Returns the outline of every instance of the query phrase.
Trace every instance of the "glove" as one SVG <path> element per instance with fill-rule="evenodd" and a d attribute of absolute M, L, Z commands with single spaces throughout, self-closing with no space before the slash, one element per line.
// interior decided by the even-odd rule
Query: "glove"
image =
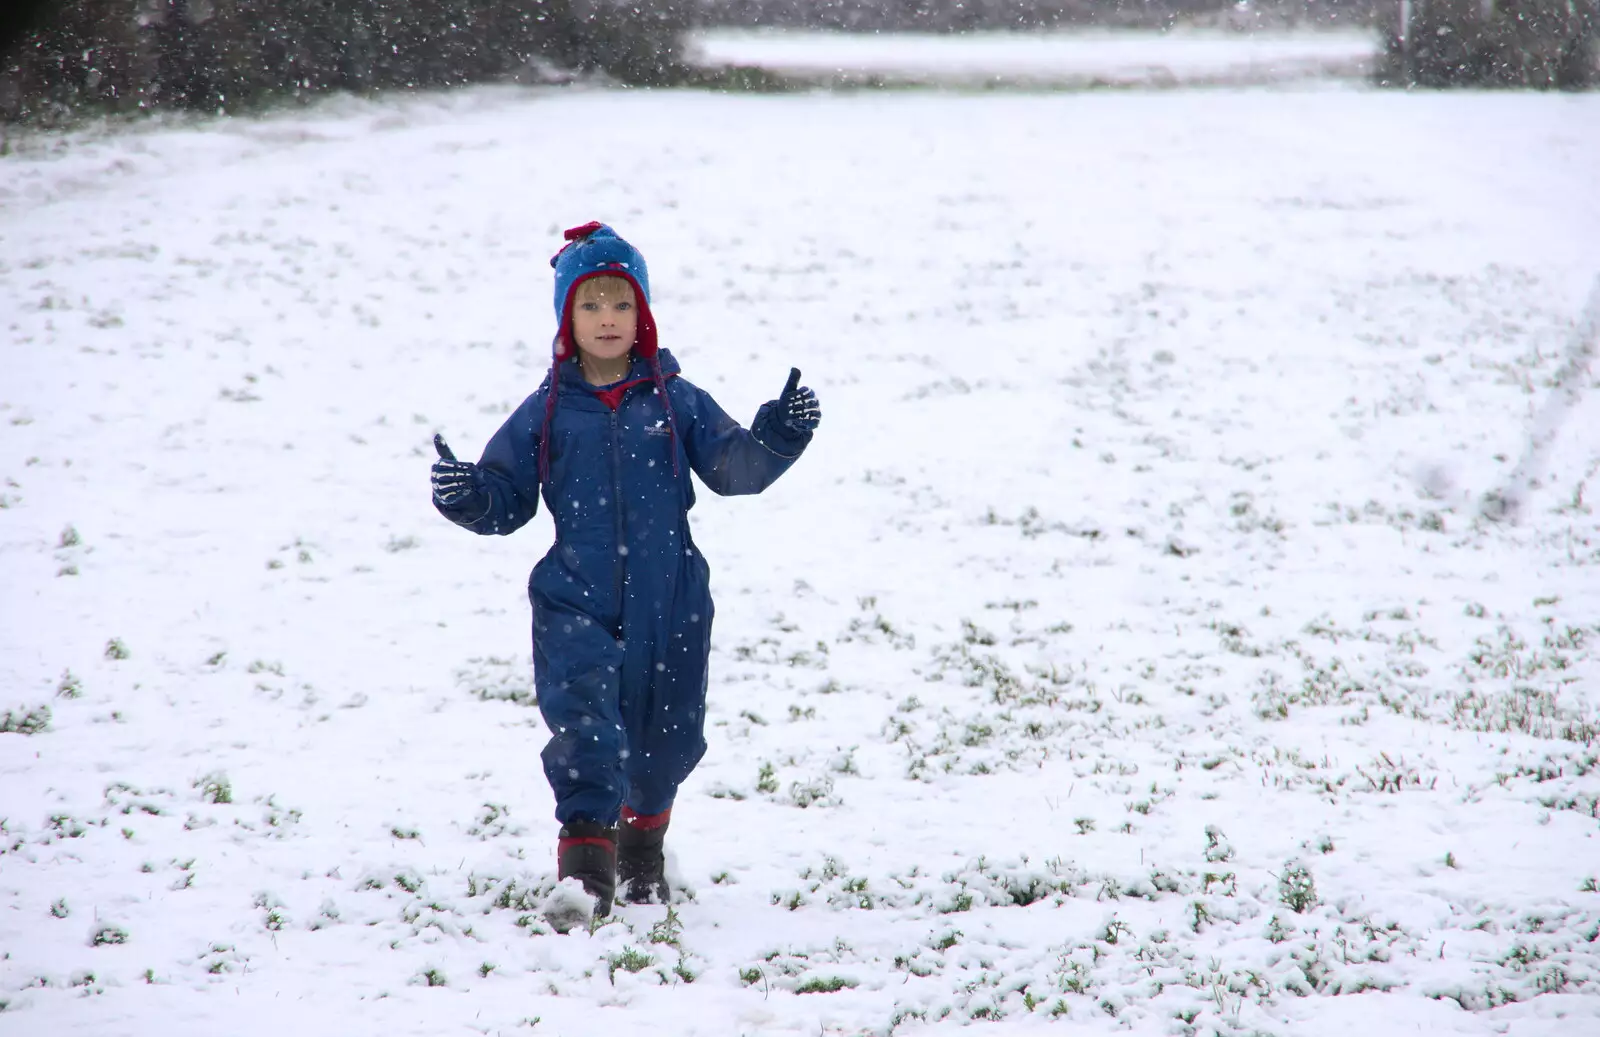
<path fill-rule="evenodd" d="M 781 433 L 791 439 L 798 440 L 806 438 L 819 426 L 821 414 L 820 406 L 815 393 L 809 387 L 799 386 L 800 370 L 792 367 L 789 377 L 781 394 L 775 402 L 773 418 Z"/>
<path fill-rule="evenodd" d="M 432 465 L 431 476 L 433 499 L 438 506 L 453 509 L 482 494 L 481 479 L 477 464 L 459 461 L 440 435 L 436 434 L 433 441 L 440 458 Z"/>

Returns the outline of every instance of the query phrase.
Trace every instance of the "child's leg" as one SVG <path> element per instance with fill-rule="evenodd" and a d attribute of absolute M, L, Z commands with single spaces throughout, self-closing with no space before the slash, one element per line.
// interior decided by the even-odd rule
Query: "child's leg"
<path fill-rule="evenodd" d="M 665 873 L 664 842 L 678 788 L 702 757 L 706 747 L 703 735 L 705 668 L 702 656 L 692 694 L 682 694 L 679 680 L 694 680 L 696 675 L 661 671 L 646 692 L 657 699 L 660 709 L 638 709 L 639 716 L 629 716 L 630 751 L 624 766 L 627 777 L 627 794 L 618 829 L 617 852 L 617 877 L 621 897 L 629 903 L 666 903 L 671 896 Z"/>
<path fill-rule="evenodd" d="M 708 596 L 685 614 L 670 616 L 658 636 L 649 642 L 630 643 L 623 662 L 621 711 L 627 736 L 628 755 L 624 762 L 626 781 L 625 806 L 641 817 L 652 817 L 671 809 L 679 787 L 697 765 L 706 750 L 704 731 L 712 607 Z"/>
<path fill-rule="evenodd" d="M 534 660 L 538 703 L 552 736 L 540 756 L 556 801 L 556 818 L 562 823 L 557 846 L 558 878 L 577 877 L 595 901 L 594 914 L 602 917 L 610 912 L 615 889 L 618 852 L 617 827 L 625 785 L 622 719 L 618 703 L 623 652 L 607 626 L 586 615 L 536 600 L 534 607 Z"/>
<path fill-rule="evenodd" d="M 696 675 L 663 673 L 648 693 L 674 701 L 671 708 L 645 711 L 645 720 L 637 725 L 628 722 L 630 752 L 624 765 L 627 792 L 624 805 L 637 816 L 650 817 L 669 811 L 675 800 L 678 789 L 704 755 L 706 748 L 704 732 L 705 670 L 702 662 Z M 676 678 L 699 677 L 693 685 Z"/>
<path fill-rule="evenodd" d="M 618 703 L 624 652 L 606 626 L 583 614 L 546 605 L 535 605 L 534 656 L 538 704 L 552 736 L 540 756 L 556 801 L 556 817 L 560 822 L 589 821 L 609 826 L 617 823 L 624 793 L 622 717 Z"/>
<path fill-rule="evenodd" d="M 708 595 L 702 595 L 686 607 L 681 605 L 657 630 L 657 636 L 629 651 L 624 661 L 622 711 L 630 749 L 624 764 L 627 786 L 618 838 L 618 876 L 622 897 L 631 902 L 666 901 L 669 895 L 664 866 L 664 840 L 678 788 L 705 754 L 704 719 L 712 606 Z"/>

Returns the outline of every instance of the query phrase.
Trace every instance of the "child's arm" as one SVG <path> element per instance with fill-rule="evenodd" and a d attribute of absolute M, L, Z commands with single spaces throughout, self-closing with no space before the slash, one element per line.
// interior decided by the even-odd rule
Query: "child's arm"
<path fill-rule="evenodd" d="M 434 502 L 439 512 L 457 524 L 479 534 L 510 534 L 528 522 L 537 511 L 539 486 L 538 471 L 539 436 L 544 406 L 544 395 L 542 391 L 528 398 L 506 421 L 490 440 L 475 468 L 475 491 L 452 504 L 443 503 L 436 494 Z"/>
<path fill-rule="evenodd" d="M 685 433 L 685 448 L 692 468 L 708 488 L 721 495 L 755 494 L 767 488 L 793 464 L 811 441 L 815 418 L 805 427 L 796 427 L 792 422 L 780 420 L 789 408 L 789 397 L 796 392 L 794 385 L 785 386 L 785 395 L 762 405 L 748 431 L 723 411 L 709 394 L 695 386 L 685 384 L 692 394 L 690 419 Z"/>

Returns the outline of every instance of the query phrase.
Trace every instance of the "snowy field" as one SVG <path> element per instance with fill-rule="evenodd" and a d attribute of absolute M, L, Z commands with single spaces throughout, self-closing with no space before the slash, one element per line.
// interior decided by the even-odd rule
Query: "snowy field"
<path fill-rule="evenodd" d="M 1485 523 L 1476 502 L 1517 464 L 1600 263 L 1600 95 L 1387 93 L 1325 89 L 963 96 L 912 93 L 764 97 L 491 89 L 374 103 L 339 100 L 298 114 L 12 139 L 0 186 L 0 1035 L 862 1035 L 984 1033 L 1593 1035 L 1600 1032 L 1600 538 L 1596 393 L 1569 414 L 1520 523 Z M 762 498 L 702 498 L 694 518 L 718 594 L 708 759 L 682 792 L 669 841 L 678 903 L 625 909 L 596 930 L 550 931 L 554 830 L 530 688 L 526 573 L 551 535 L 543 515 L 512 539 L 474 538 L 432 512 L 427 479 L 435 431 L 471 455 L 544 374 L 551 328 L 548 262 L 562 227 L 609 219 L 650 256 L 663 341 L 730 412 L 748 418 L 797 364 L 823 399 L 825 422 L 805 459 Z"/>
<path fill-rule="evenodd" d="M 1078 30 L 1058 33 L 852 34 L 789 30 L 706 30 L 691 36 L 691 56 L 705 65 L 752 65 L 785 75 L 843 84 L 868 80 L 888 84 L 924 84 L 954 87 L 1022 86 L 1060 88 L 1268 83 L 1369 75 L 1380 45 L 1371 28 L 1331 30 L 1265 31 L 1246 34 L 1209 29 L 1176 30 L 1161 34 L 1132 30 Z"/>

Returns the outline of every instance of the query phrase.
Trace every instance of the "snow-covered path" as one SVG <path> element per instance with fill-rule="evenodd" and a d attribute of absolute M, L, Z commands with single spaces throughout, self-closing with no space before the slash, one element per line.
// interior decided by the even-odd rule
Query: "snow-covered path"
<path fill-rule="evenodd" d="M 335 101 L 305 113 L 19 141 L 0 168 L 0 722 L 0 918 L 0 1034 L 912 1034 L 994 1023 L 1024 1034 L 1066 1016 L 1086 1033 L 1600 1033 L 1600 698 L 1596 398 L 1573 411 L 1521 525 L 1484 524 L 1475 502 L 1514 466 L 1600 262 L 1600 96 L 1217 91 L 1037 96 L 739 96 L 493 89 L 381 102 Z M 680 798 L 669 843 L 684 896 L 673 908 L 627 908 L 598 931 L 554 934 L 544 920 L 555 841 L 528 671 L 526 573 L 550 537 L 543 515 L 512 539 L 476 539 L 437 518 L 426 497 L 434 431 L 469 456 L 543 376 L 551 330 L 548 258 L 566 225 L 609 220 L 649 256 L 663 341 L 731 413 L 749 418 L 796 364 L 823 398 L 824 425 L 805 461 L 760 499 L 702 498 L 694 518 L 718 594 L 709 755 Z"/>
<path fill-rule="evenodd" d="M 1237 32 L 1215 29 L 1177 29 L 1164 33 L 1121 29 L 933 34 L 905 33 L 853 33 L 776 29 L 714 29 L 692 33 L 687 42 L 690 59 L 711 66 L 730 64 L 753 66 L 786 75 L 843 83 L 934 84 L 950 87 L 1026 86 L 1052 89 L 1089 87 L 1275 83 L 1343 77 L 1359 80 L 1372 72 L 1381 46 L 1377 33 L 1367 27 L 1316 30 Z"/>

